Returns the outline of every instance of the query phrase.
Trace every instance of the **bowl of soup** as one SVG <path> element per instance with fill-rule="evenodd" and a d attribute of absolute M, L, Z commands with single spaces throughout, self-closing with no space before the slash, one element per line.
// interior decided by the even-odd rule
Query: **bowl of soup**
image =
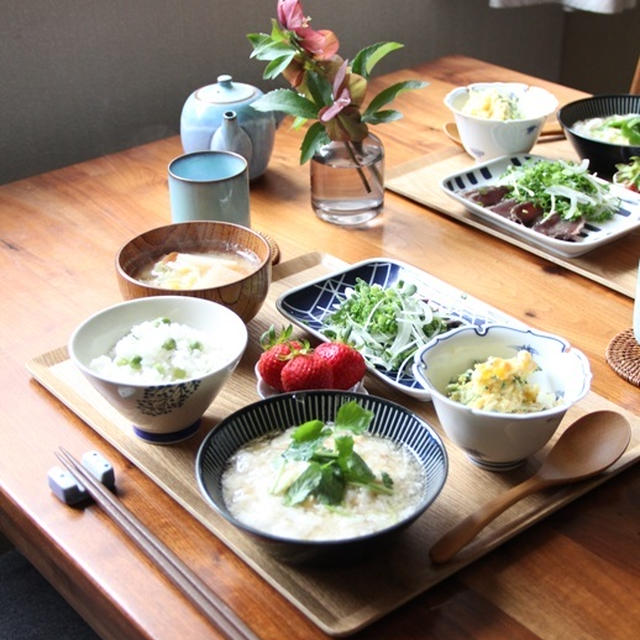
<path fill-rule="evenodd" d="M 560 109 L 558 113 L 558 119 L 576 152 L 581 158 L 589 160 L 589 170 L 609 180 L 616 171 L 616 165 L 629 163 L 633 156 L 640 156 L 640 94 L 616 94 L 614 95 L 598 95 L 571 102 Z"/>
<path fill-rule="evenodd" d="M 439 495 L 447 476 L 448 458 L 440 437 L 428 423 L 406 407 L 373 395 L 337 390 L 311 390 L 275 395 L 241 408 L 221 421 L 203 440 L 196 458 L 196 476 L 202 496 L 218 514 L 261 545 L 278 559 L 292 564 L 342 562 L 374 557 L 377 546 L 392 544 L 397 535 L 421 517 Z"/>
<path fill-rule="evenodd" d="M 270 244 L 261 234 L 241 225 L 216 221 L 191 221 L 163 226 L 144 232 L 125 243 L 116 255 L 116 268 L 120 292 L 125 299 L 162 295 L 181 295 L 201 298 L 216 302 L 232 310 L 247 323 L 257 314 L 266 297 L 270 283 L 272 258 Z"/>

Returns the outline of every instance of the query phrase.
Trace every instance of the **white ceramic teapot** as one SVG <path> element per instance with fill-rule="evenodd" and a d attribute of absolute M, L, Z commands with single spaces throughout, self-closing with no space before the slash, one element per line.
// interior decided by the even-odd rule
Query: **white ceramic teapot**
<path fill-rule="evenodd" d="M 233 82 L 231 75 L 219 75 L 216 83 L 199 88 L 190 95 L 183 106 L 180 123 L 180 132 L 182 144 L 185 153 L 213 149 L 234 151 L 244 156 L 249 164 L 249 178 L 253 179 L 263 174 L 267 167 L 273 147 L 275 131 L 284 114 L 273 112 L 263 112 L 252 109 L 249 105 L 264 94 L 261 90 L 249 84 Z"/>

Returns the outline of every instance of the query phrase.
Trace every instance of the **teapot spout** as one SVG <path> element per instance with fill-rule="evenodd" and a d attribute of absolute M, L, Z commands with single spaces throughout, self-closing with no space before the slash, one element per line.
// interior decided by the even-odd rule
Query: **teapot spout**
<path fill-rule="evenodd" d="M 287 114 L 285 112 L 279 111 L 273 111 L 273 113 L 275 120 L 275 125 L 277 129 L 280 125 L 282 121 Z"/>

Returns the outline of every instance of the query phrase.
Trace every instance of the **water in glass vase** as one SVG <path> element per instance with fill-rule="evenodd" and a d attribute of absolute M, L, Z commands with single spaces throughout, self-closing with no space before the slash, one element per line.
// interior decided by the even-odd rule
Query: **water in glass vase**
<path fill-rule="evenodd" d="M 384 198 L 384 150 L 381 142 L 375 135 L 371 134 L 361 142 L 342 142 L 334 141 L 322 147 L 315 153 L 310 162 L 311 194 L 311 202 L 316 215 L 325 221 L 346 226 L 355 226 L 363 224 L 373 219 L 380 213 Z"/>

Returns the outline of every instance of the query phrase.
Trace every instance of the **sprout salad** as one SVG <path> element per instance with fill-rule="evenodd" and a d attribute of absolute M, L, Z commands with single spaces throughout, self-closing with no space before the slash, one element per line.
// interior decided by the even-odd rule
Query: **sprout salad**
<path fill-rule="evenodd" d="M 441 311 L 435 311 L 419 293 L 416 285 L 400 280 L 386 288 L 376 284 L 370 284 L 358 278 L 354 287 L 346 291 L 346 297 L 335 311 L 324 319 L 323 333 L 329 338 L 347 340 L 357 348 L 369 363 L 386 371 L 397 371 L 399 375 L 421 345 L 425 344 L 433 337 L 450 329 L 459 323 Z"/>

